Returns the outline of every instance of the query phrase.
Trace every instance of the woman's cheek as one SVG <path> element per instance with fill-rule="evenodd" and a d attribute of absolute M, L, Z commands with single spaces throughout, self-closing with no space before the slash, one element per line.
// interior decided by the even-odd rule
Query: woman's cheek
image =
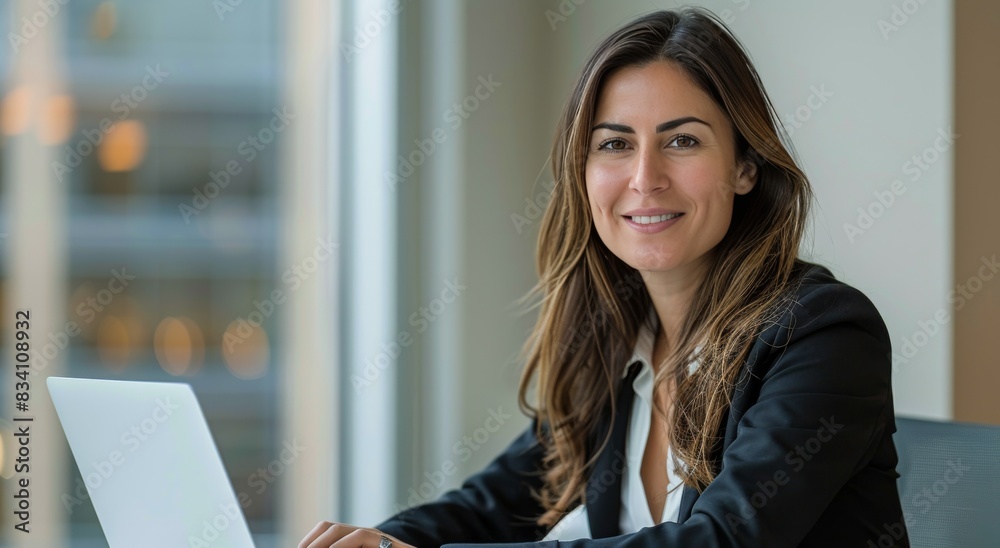
<path fill-rule="evenodd" d="M 616 168 L 606 164 L 597 163 L 587 166 L 586 175 L 588 190 L 596 196 L 600 196 L 599 201 L 605 201 L 610 198 L 613 198 L 619 189 L 620 183 L 623 179 L 627 185 L 627 178 L 623 178 L 624 174 L 620 168 Z"/>

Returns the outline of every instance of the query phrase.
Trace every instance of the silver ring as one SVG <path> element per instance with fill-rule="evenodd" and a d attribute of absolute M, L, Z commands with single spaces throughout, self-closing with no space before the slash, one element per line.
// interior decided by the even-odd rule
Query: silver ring
<path fill-rule="evenodd" d="M 379 546 L 379 548 L 392 548 L 392 542 L 389 538 L 384 535 L 381 535 Z"/>

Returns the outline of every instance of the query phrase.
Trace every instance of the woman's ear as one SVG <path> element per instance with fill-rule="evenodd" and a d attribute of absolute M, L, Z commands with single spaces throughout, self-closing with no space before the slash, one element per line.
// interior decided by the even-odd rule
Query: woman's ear
<path fill-rule="evenodd" d="M 738 168 L 734 191 L 738 194 L 744 195 L 750 192 L 757 182 L 758 168 L 757 163 L 753 160 L 754 156 L 750 155 L 747 159 L 742 160 Z"/>

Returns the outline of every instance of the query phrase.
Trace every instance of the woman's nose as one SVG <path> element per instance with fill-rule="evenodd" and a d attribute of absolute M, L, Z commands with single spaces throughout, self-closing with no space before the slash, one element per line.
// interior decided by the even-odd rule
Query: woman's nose
<path fill-rule="evenodd" d="M 634 158 L 633 171 L 629 187 L 641 194 L 651 194 L 670 187 L 668 174 L 664 164 L 664 159 L 659 155 L 659 151 L 645 148 L 639 151 Z"/>

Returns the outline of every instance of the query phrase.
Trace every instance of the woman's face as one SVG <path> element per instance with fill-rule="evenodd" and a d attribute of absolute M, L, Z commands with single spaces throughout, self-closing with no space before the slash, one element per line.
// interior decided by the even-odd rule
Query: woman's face
<path fill-rule="evenodd" d="M 722 239 L 731 223 L 734 195 L 750 192 L 756 180 L 756 167 L 749 161 L 741 167 L 736 165 L 733 130 L 725 113 L 674 64 L 660 60 L 641 67 L 632 66 L 619 69 L 606 81 L 599 98 L 587 156 L 585 176 L 587 191 L 596 229 L 605 245 L 624 262 L 641 271 L 666 271 L 700 266 L 707 261 L 708 254 Z"/>

